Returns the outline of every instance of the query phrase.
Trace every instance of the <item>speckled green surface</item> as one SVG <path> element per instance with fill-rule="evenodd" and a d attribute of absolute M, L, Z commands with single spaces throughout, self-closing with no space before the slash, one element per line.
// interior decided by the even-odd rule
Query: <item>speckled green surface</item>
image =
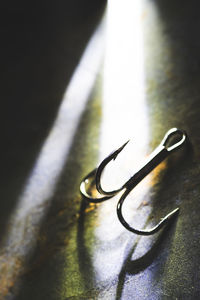
<path fill-rule="evenodd" d="M 24 22 L 28 24 L 28 32 L 33 31 L 32 38 L 22 44 L 24 37 L 29 35 L 19 22 L 16 31 L 21 33 L 15 47 L 23 45 L 23 56 L 20 49 L 16 50 L 11 62 L 3 63 L 7 70 L 4 77 L 5 84 L 1 91 L 2 105 L 2 157 L 0 219 L 0 299 L 39 300 L 120 299 L 124 300 L 135 299 L 200 299 L 200 264 L 199 260 L 200 242 L 200 183 L 200 48 L 199 37 L 200 27 L 199 10 L 200 6 L 197 1 L 146 1 L 143 6 L 143 19 L 145 51 L 146 96 L 147 100 L 150 137 L 150 148 L 154 148 L 168 129 L 175 126 L 186 130 L 190 141 L 184 150 L 170 158 L 164 168 L 156 173 L 156 178 L 150 190 L 150 202 L 140 210 L 140 216 L 148 216 L 148 225 L 169 211 L 170 207 L 179 206 L 181 210 L 177 220 L 161 232 L 152 237 L 138 237 L 124 230 L 118 225 L 116 216 L 112 214 L 112 205 L 116 205 L 115 199 L 111 204 L 93 205 L 87 206 L 79 194 L 79 184 L 82 177 L 95 166 L 98 160 L 99 148 L 100 126 L 102 119 L 102 67 L 97 74 L 94 86 L 87 100 L 87 104 L 80 118 L 69 152 L 53 194 L 40 205 L 31 210 L 25 221 L 23 240 L 16 235 L 5 243 L 8 228 L 12 227 L 11 215 L 17 205 L 17 199 L 26 184 L 26 180 L 54 120 L 66 86 L 86 44 L 101 15 L 103 3 L 92 5 L 92 1 L 87 1 L 89 8 L 77 10 L 76 5 L 72 6 L 62 3 L 54 9 L 50 6 L 46 12 L 45 5 L 38 6 L 38 11 L 45 10 L 46 14 L 39 14 L 38 30 L 33 26 L 37 9 L 29 20 L 27 16 Z M 108 234 L 113 229 L 112 224 L 116 227 L 116 234 L 111 239 Z M 33 235 L 36 241 L 32 249 L 28 249 Z M 27 13 L 29 7 L 23 6 L 21 16 Z M 56 16 L 52 24 L 48 19 L 51 15 Z M 38 218 L 44 212 L 42 222 L 38 223 Z M 13 109 L 8 105 L 15 99 Z M 13 70 L 18 77 L 9 74 Z M 66 20 L 64 11 L 69 12 Z M 64 35 L 68 40 L 63 43 Z M 14 29 L 8 26 L 8 32 Z M 151 205 L 151 213 L 147 210 Z M 38 184 L 43 185 L 42 179 Z M 9 9 L 5 7 L 7 14 Z"/>

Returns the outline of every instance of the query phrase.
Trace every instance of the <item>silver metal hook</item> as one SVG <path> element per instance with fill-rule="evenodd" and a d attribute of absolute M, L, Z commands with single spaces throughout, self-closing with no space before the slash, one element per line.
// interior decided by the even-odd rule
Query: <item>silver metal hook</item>
<path fill-rule="evenodd" d="M 81 194 L 88 202 L 97 203 L 105 201 L 111 198 L 123 189 L 123 186 L 120 188 L 116 190 L 105 192 L 101 186 L 101 176 L 103 171 L 108 164 L 111 160 L 115 160 L 119 153 L 121 152 L 128 142 L 126 142 L 126 143 L 116 150 L 114 151 L 100 163 L 99 167 L 93 170 L 82 179 L 80 186 L 80 192 Z M 88 194 L 86 187 L 86 185 L 89 181 L 90 177 L 91 178 L 95 181 L 96 185 L 96 189 L 100 195 L 99 197 L 92 197 L 94 196 Z"/>
<path fill-rule="evenodd" d="M 87 176 L 85 176 L 81 182 L 80 187 L 80 192 L 83 197 L 89 202 L 95 203 L 99 203 L 107 200 L 111 198 L 114 195 L 108 196 L 102 196 L 102 195 L 98 198 L 97 196 L 96 198 L 90 195 L 87 191 L 86 186 L 90 180 L 91 177 L 94 180 L 96 173 L 97 169 L 96 168 L 90 172 Z"/>
<path fill-rule="evenodd" d="M 133 189 L 126 189 L 125 191 L 118 202 L 117 207 L 117 212 L 118 218 L 119 220 L 126 229 L 138 235 L 144 235 L 146 236 L 151 235 L 157 232 L 168 223 L 178 214 L 180 209 L 178 208 L 175 209 L 169 213 L 163 218 L 161 220 L 157 225 L 150 229 L 144 230 L 139 230 L 132 227 L 127 223 L 122 214 L 122 206 L 126 198 L 131 191 Z"/>
<path fill-rule="evenodd" d="M 124 192 L 119 200 L 117 207 L 117 214 L 119 219 L 123 226 L 130 231 L 140 235 L 149 235 L 153 234 L 158 231 L 167 223 L 171 220 L 173 216 L 177 215 L 179 208 L 177 208 L 164 217 L 154 228 L 147 230 L 138 230 L 131 227 L 125 220 L 122 214 L 122 208 L 124 201 L 133 188 L 148 174 L 172 152 L 179 148 L 185 143 L 186 139 L 186 133 L 182 130 L 175 128 L 171 128 L 166 134 L 158 147 L 154 151 L 150 156 L 148 160 L 138 172 L 137 172 L 126 182 L 118 189 L 111 191 L 106 191 L 102 188 L 101 183 L 101 176 L 103 171 L 107 165 L 112 159 L 115 160 L 118 155 L 124 148 L 128 142 L 127 142 L 120 147 L 103 160 L 97 169 L 95 169 L 86 176 L 81 183 L 80 187 L 80 191 L 84 198 L 91 202 L 101 202 L 109 199 L 124 189 Z M 93 198 L 87 193 L 85 185 L 89 178 L 95 176 L 96 190 L 102 195 L 98 198 Z M 180 140 L 174 142 L 173 139 L 175 137 L 180 137 Z"/>

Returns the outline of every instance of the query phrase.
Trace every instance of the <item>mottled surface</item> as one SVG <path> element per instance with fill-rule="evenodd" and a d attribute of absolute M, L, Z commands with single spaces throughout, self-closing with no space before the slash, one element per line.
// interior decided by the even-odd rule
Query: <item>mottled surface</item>
<path fill-rule="evenodd" d="M 32 5 L 23 3 L 4 4 L 2 20 L 3 26 L 1 63 L 1 140 L 0 239 L 0 299 L 38 300 L 91 299 L 124 299 L 200 299 L 200 263 L 199 259 L 200 245 L 200 201 L 200 134 L 200 43 L 199 39 L 200 27 L 199 9 L 200 5 L 198 1 L 144 1 L 141 16 L 144 33 L 145 104 L 148 122 L 144 131 L 149 133 L 149 140 L 143 144 L 143 151 L 147 153 L 157 146 L 166 131 L 175 126 L 186 130 L 190 141 L 185 149 L 174 155 L 153 172 L 132 195 L 128 205 L 129 217 L 136 226 L 150 226 L 172 209 L 179 206 L 181 210 L 177 220 L 153 237 L 139 237 L 128 232 L 118 222 L 115 211 L 116 199 L 100 205 L 87 205 L 81 198 L 79 191 L 79 184 L 82 177 L 95 166 L 103 151 L 101 142 L 103 134 L 103 87 L 104 77 L 102 61 L 94 68 L 93 64 L 82 65 L 78 77 L 83 76 L 84 87 L 80 84 L 63 97 L 70 84 L 72 77 L 85 48 L 103 13 L 104 3 L 86 0 L 84 4 L 80 1 L 75 1 L 70 5 L 62 0 L 54 6 L 44 2 Z M 101 28 L 100 39 L 94 42 L 98 50 L 105 34 Z M 128 107 L 125 102 L 120 111 L 126 115 Z M 137 124 L 129 124 L 133 129 L 133 138 L 137 131 Z M 59 108 L 63 98 L 67 99 L 66 104 Z M 114 113 L 109 112 L 115 125 Z M 89 92 L 85 94 L 86 87 L 90 87 Z"/>

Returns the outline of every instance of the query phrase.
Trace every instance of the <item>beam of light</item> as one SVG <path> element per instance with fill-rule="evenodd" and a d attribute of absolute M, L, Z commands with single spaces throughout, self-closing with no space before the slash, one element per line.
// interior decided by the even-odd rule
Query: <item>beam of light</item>
<path fill-rule="evenodd" d="M 145 100 L 143 40 L 142 31 L 142 13 L 141 0 L 116 0 L 108 2 L 107 17 L 107 28 L 105 66 L 104 73 L 103 108 L 103 116 L 101 132 L 100 149 L 100 157 L 101 159 L 129 139 L 133 137 L 133 145 L 131 142 L 119 156 L 113 164 L 108 167 L 102 182 L 106 190 L 111 190 L 119 185 L 137 170 L 142 160 L 143 162 L 148 148 L 148 115 L 147 106 Z M 94 263 L 97 281 L 106 281 L 110 277 L 117 276 L 123 262 L 123 253 L 125 238 L 129 234 L 118 221 L 116 213 L 116 199 L 105 202 L 99 207 L 98 216 L 99 225 L 96 230 L 96 235 L 102 244 L 102 249 L 94 254 Z M 135 227 L 142 228 L 145 224 L 147 218 L 151 210 L 149 206 L 143 206 L 142 213 L 142 219 L 138 209 L 144 199 L 148 202 L 149 181 L 150 176 L 134 189 L 134 196 L 130 195 L 131 201 L 127 201 L 124 210 L 124 214 L 131 223 L 133 219 Z"/>
<path fill-rule="evenodd" d="M 88 98 L 94 84 L 104 51 L 103 35 L 104 31 L 104 19 L 95 32 L 88 44 L 76 70 L 73 75 L 66 91 L 55 121 L 50 131 L 49 135 L 44 143 L 34 167 L 25 185 L 22 193 L 18 200 L 17 204 L 9 222 L 3 243 L 0 259 L 2 268 L 1 273 L 4 278 L 1 282 L 0 290 L 6 292 L 8 287 L 11 286 L 18 273 L 17 268 L 22 269 L 23 261 L 34 246 L 36 242 L 37 235 L 37 231 L 44 216 L 46 210 L 44 205 L 48 203 L 54 193 L 56 185 L 68 155 L 78 125 L 82 114 L 87 104 Z M 32 224 L 34 221 L 34 227 Z"/>

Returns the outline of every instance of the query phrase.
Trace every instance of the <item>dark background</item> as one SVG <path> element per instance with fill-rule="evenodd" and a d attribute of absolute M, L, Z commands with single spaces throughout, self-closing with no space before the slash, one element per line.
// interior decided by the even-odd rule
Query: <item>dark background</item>
<path fill-rule="evenodd" d="M 200 299 L 200 264 L 199 260 L 200 240 L 199 196 L 200 192 L 200 77 L 200 19 L 199 15 L 200 5 L 199 1 L 186 1 L 150 0 L 145 2 L 155 3 L 159 17 L 162 22 L 161 32 L 165 45 L 156 44 L 150 33 L 157 30 L 151 21 L 151 9 L 147 8 L 147 16 L 144 22 L 147 45 L 152 49 L 146 54 L 147 68 L 147 95 L 152 136 L 152 145 L 157 143 L 159 134 L 175 126 L 186 129 L 190 141 L 180 163 L 174 168 L 174 159 L 167 162 L 173 171 L 164 173 L 154 192 L 153 212 L 159 216 L 163 214 L 163 209 L 175 203 L 182 208 L 175 228 L 171 227 L 159 236 L 151 250 L 140 259 L 132 260 L 133 246 L 123 265 L 117 280 L 110 283 L 110 299 L 113 299 L 112 286 L 117 290 L 117 299 Z M 88 41 L 100 19 L 105 7 L 105 1 L 97 0 L 75 1 L 15 1 L 3 2 L 0 6 L 0 34 L 1 38 L 0 61 L 0 130 L 1 146 L 0 150 L 1 164 L 0 180 L 1 184 L 0 195 L 0 240 L 3 240 L 5 227 L 26 179 L 34 163 L 41 146 L 53 123 L 67 85 Z M 23 273 L 20 287 L 11 284 L 7 296 L 1 299 L 60 299 L 61 291 L 57 291 L 53 284 L 59 270 L 54 275 L 54 267 L 51 263 L 51 253 L 44 265 L 36 260 L 40 252 L 46 254 L 48 244 L 38 246 L 33 256 L 27 264 L 27 271 Z M 97 299 L 98 290 L 91 281 L 86 287 L 85 295 L 74 296 L 68 299 Z M 79 259 L 86 278 L 91 280 L 92 272 L 89 266 L 88 254 L 81 248 Z M 147 279 L 143 274 L 147 269 L 156 271 L 148 290 L 142 289 Z M 80 216 L 78 226 L 83 235 L 84 215 Z M 55 239 L 55 234 L 47 230 L 47 240 Z M 2 267 L 1 274 L 6 277 L 10 271 Z M 65 219 L 58 219 L 59 225 L 63 224 Z M 79 238 L 80 248 L 83 241 Z M 81 210 L 85 208 L 83 203 Z M 48 223 L 48 217 L 44 223 Z M 32 268 L 36 262 L 36 267 Z"/>

